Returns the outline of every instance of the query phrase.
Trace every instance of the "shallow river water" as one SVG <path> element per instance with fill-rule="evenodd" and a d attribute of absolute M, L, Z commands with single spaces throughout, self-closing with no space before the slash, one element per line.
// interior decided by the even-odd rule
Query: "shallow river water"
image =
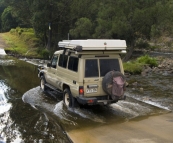
<path fill-rule="evenodd" d="M 126 92 L 127 98 L 125 101 L 121 101 L 115 104 L 112 104 L 108 106 L 96 106 L 82 107 L 79 109 L 69 109 L 64 106 L 62 100 L 62 95 L 56 94 L 57 93 L 43 93 L 39 86 L 40 82 L 37 76 L 37 71 L 36 66 L 33 65 L 24 61 L 5 56 L 0 56 L 0 142 L 10 142 L 18 143 L 22 142 L 45 143 L 66 143 L 73 142 L 67 133 L 76 129 L 81 130 L 89 127 L 93 128 L 104 125 L 113 124 L 118 124 L 132 120 L 149 117 L 155 115 L 164 114 L 173 111 L 173 75 L 149 75 L 145 77 L 137 76 L 132 76 L 126 80 L 131 83 L 138 82 L 138 86 L 134 87 L 128 87 Z M 139 89 L 143 87 L 143 91 Z M 53 94 L 54 97 L 50 95 Z"/>

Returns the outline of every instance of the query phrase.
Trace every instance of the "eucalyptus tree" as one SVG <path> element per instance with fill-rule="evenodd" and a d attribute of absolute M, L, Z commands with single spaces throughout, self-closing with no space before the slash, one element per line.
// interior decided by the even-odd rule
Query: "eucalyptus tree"
<path fill-rule="evenodd" d="M 28 5 L 28 1 L 30 0 L 5 0 L 4 2 L 8 8 L 9 5 L 11 8 L 11 13 L 13 17 L 20 21 L 19 26 L 22 27 L 31 27 L 31 21 L 30 21 L 32 14 L 30 7 L 32 5 Z"/>
<path fill-rule="evenodd" d="M 5 30 L 5 32 L 10 30 L 12 28 L 16 28 L 18 25 L 19 21 L 17 21 L 17 19 L 13 17 L 11 13 L 12 11 L 11 12 L 11 7 L 7 7 L 3 12 L 1 15 L 1 29 L 4 33 Z"/>

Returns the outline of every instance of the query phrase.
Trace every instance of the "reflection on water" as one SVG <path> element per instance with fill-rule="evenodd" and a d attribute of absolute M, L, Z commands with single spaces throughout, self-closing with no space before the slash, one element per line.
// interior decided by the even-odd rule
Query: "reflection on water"
<path fill-rule="evenodd" d="M 53 142 L 68 143 L 69 141 L 66 135 L 62 131 L 61 127 L 56 123 L 56 120 L 47 117 L 46 113 L 40 111 L 33 108 L 28 104 L 24 103 L 22 100 L 22 95 L 30 89 L 39 85 L 39 80 L 37 77 L 37 72 L 36 67 L 23 61 L 16 60 L 16 59 L 3 56 L 4 57 L 0 57 L 0 142 L 6 142 L 15 143 L 24 142 L 28 143 L 33 142 L 46 143 Z"/>

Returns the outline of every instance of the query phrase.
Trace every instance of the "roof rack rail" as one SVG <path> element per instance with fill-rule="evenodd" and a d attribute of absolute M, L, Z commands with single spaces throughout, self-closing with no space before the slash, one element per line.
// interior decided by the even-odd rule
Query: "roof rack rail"
<path fill-rule="evenodd" d="M 119 53 L 126 53 L 126 42 L 125 40 L 113 39 L 89 39 L 85 40 L 64 40 L 59 42 L 58 45 L 60 47 L 65 49 L 69 49 L 73 51 L 79 52 L 88 51 L 117 51 Z"/>

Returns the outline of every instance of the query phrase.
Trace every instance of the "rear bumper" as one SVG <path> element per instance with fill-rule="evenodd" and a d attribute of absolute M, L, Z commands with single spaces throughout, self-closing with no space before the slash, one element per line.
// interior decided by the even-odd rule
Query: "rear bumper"
<path fill-rule="evenodd" d="M 97 98 L 89 98 L 81 97 L 77 97 L 77 101 L 81 104 L 86 105 L 86 104 L 91 105 L 96 105 L 97 103 Z"/>
<path fill-rule="evenodd" d="M 86 105 L 98 105 L 96 104 L 106 105 L 111 103 L 115 103 L 119 101 L 117 100 L 125 100 L 126 98 L 126 96 L 121 97 L 120 99 L 116 100 L 111 100 L 99 99 L 96 97 L 89 98 L 85 97 L 77 97 L 77 101 L 81 104 Z"/>

